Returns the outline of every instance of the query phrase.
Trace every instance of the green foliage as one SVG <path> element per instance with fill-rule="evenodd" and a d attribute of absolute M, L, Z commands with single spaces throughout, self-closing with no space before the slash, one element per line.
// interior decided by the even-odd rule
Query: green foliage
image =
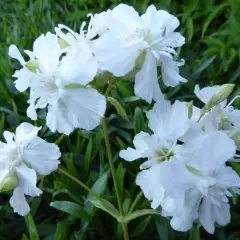
<path fill-rule="evenodd" d="M 240 5 L 239 0 L 189 0 L 185 1 L 169 0 L 69 0 L 27 0 L 9 1 L 0 1 L 0 128 L 0 137 L 2 141 L 2 133 L 5 129 L 12 130 L 22 121 L 30 121 L 26 116 L 28 93 L 18 93 L 14 87 L 12 73 L 20 67 L 16 61 L 11 61 L 8 55 L 8 48 L 10 44 L 15 44 L 22 49 L 32 49 L 32 43 L 39 35 L 48 31 L 54 31 L 54 27 L 59 23 L 67 25 L 75 30 L 79 29 L 81 21 L 85 20 L 88 13 L 93 13 L 105 10 L 121 2 L 133 5 L 139 12 L 143 12 L 152 2 L 159 9 L 165 9 L 172 13 L 177 15 L 181 23 L 180 30 L 186 38 L 186 43 L 179 53 L 186 61 L 186 65 L 181 68 L 182 75 L 189 80 L 189 84 L 182 84 L 175 88 L 165 88 L 164 91 L 170 100 L 195 100 L 193 89 L 196 83 L 205 86 L 209 85 L 233 83 L 237 85 L 235 89 L 239 94 L 240 68 L 239 60 L 240 56 Z M 49 176 L 40 179 L 40 187 L 44 193 L 38 200 L 29 198 L 32 214 L 24 219 L 14 214 L 8 204 L 9 198 L 8 194 L 0 196 L 1 225 L 0 232 L 1 239 L 42 239 L 46 240 L 77 239 L 121 239 L 121 231 L 118 223 L 104 211 L 110 212 L 113 217 L 118 218 L 117 201 L 115 195 L 104 143 L 104 138 L 101 126 L 91 132 L 76 130 L 68 137 L 50 132 L 45 125 L 39 135 L 50 142 L 55 142 L 60 146 L 62 154 L 62 164 L 70 174 L 79 179 L 92 189 L 104 202 L 89 194 L 70 179 L 56 172 Z M 209 235 L 197 227 L 192 229 L 191 233 L 176 233 L 169 226 L 169 220 L 155 215 L 154 210 L 146 210 L 149 206 L 149 202 L 139 193 L 140 189 L 135 185 L 135 179 L 139 168 L 140 160 L 130 164 L 119 159 L 119 150 L 132 145 L 133 138 L 136 133 L 147 130 L 147 122 L 144 112 L 150 107 L 133 94 L 133 84 L 129 81 L 117 81 L 108 99 L 110 104 L 107 111 L 110 139 L 114 161 L 118 167 L 116 173 L 124 213 L 132 212 L 127 217 L 133 219 L 129 226 L 130 239 L 217 239 L 237 239 L 240 235 L 240 210 L 237 205 L 233 206 L 231 224 L 223 229 L 219 227 L 214 236 Z M 44 117 L 34 123 L 44 126 Z M 135 209 L 131 209 L 132 203 L 138 198 Z M 45 116 L 43 110 L 40 115 Z"/>

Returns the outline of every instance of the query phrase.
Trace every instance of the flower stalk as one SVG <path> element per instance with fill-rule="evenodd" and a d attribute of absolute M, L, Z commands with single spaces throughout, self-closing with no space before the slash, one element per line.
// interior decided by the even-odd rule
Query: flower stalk
<path fill-rule="evenodd" d="M 117 181 L 116 174 L 113 161 L 112 155 L 109 138 L 108 133 L 106 118 L 102 118 L 102 123 L 104 134 L 105 143 L 108 157 L 110 167 L 114 184 L 114 186 L 116 194 L 119 210 L 120 216 L 122 217 L 124 216 L 121 199 L 120 197 L 118 184 Z M 123 231 L 124 239 L 124 240 L 128 240 L 129 238 L 127 224 L 125 223 L 121 223 Z"/>

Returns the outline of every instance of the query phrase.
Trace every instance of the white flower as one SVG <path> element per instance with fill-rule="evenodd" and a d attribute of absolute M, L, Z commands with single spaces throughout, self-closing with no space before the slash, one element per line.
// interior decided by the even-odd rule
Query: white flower
<path fill-rule="evenodd" d="M 128 161 L 133 161 L 142 158 L 147 158 L 147 161 L 140 165 L 140 170 L 150 168 L 142 171 L 138 174 L 136 181 L 137 185 L 139 185 L 143 191 L 145 196 L 148 200 L 152 201 L 151 205 L 155 210 L 165 199 L 165 195 L 163 187 L 161 185 L 161 181 L 160 177 L 162 173 L 161 166 L 163 162 L 172 158 L 173 156 L 178 154 L 178 148 L 181 146 L 177 144 L 178 139 L 186 132 L 189 126 L 188 111 L 186 104 L 176 101 L 172 106 L 169 101 L 163 101 L 156 103 L 152 110 L 150 110 L 147 114 L 149 121 L 149 126 L 154 133 L 151 135 L 145 132 L 141 132 L 135 136 L 133 142 L 136 149 L 128 148 L 120 152 L 120 157 Z"/>
<path fill-rule="evenodd" d="M 183 45 L 185 40 L 181 34 L 173 31 L 178 27 L 179 23 L 177 18 L 163 10 L 157 11 L 153 4 L 147 9 L 146 13 L 141 16 L 130 6 L 124 4 L 120 4 L 112 10 L 109 10 L 104 14 L 105 24 L 108 30 L 103 33 L 98 39 L 93 42 L 94 49 L 94 53 L 99 62 L 99 67 L 104 70 L 111 72 L 116 76 L 124 76 L 135 68 L 137 58 L 145 51 L 146 55 L 141 69 L 137 74 L 135 78 L 135 94 L 150 103 L 152 99 L 157 100 L 164 99 L 158 84 L 157 71 L 157 65 L 159 62 L 162 66 L 162 75 L 164 83 L 168 86 L 176 87 L 181 82 L 186 82 L 187 80 L 180 76 L 178 68 L 182 63 L 175 62 L 172 58 L 172 54 L 176 54 L 173 48 L 179 47 Z"/>
<path fill-rule="evenodd" d="M 57 145 L 48 143 L 37 136 L 38 132 L 41 128 L 35 127 L 28 123 L 22 123 L 16 130 L 16 134 L 6 131 L 4 133 L 4 137 L 7 143 L 0 142 L 0 168 L 6 173 L 5 177 L 17 176 L 17 185 L 10 200 L 10 203 L 14 210 L 14 211 L 21 215 L 24 215 L 28 213 L 30 209 L 24 195 L 33 196 L 38 196 L 43 192 L 38 188 L 36 187 L 37 179 L 37 172 L 41 175 L 47 175 L 57 169 L 59 162 L 58 160 L 61 154 Z"/>
<path fill-rule="evenodd" d="M 148 158 L 148 160 L 140 166 L 141 169 L 148 168 L 163 161 L 167 160 L 177 152 L 178 146 L 177 142 L 180 137 L 185 134 L 189 126 L 188 111 L 186 104 L 176 101 L 172 106 L 168 100 L 164 100 L 159 102 L 155 103 L 153 109 L 148 112 L 147 116 L 149 120 L 149 127 L 155 133 L 151 135 L 145 132 L 141 132 L 135 136 L 133 141 L 135 148 L 128 148 L 120 152 L 120 156 L 127 161 L 132 161 L 136 160 L 140 158 Z"/>
<path fill-rule="evenodd" d="M 233 196 L 229 190 L 234 191 L 235 187 L 240 187 L 240 178 L 236 172 L 230 167 L 226 167 L 226 162 L 234 156 L 236 149 L 233 141 L 224 133 L 219 131 L 210 133 L 207 135 L 201 136 L 183 145 L 180 154 L 181 158 L 174 157 L 162 164 L 161 175 L 161 182 L 167 196 L 175 199 L 175 203 L 179 211 L 175 212 L 170 209 L 165 209 L 165 215 L 172 216 L 171 225 L 175 230 L 182 231 L 188 231 L 192 226 L 193 222 L 199 220 L 202 226 L 210 233 L 214 233 L 214 223 L 216 222 L 221 225 L 225 225 L 230 222 L 230 205 L 227 198 Z M 181 201 L 177 202 L 179 198 Z"/>
<path fill-rule="evenodd" d="M 34 75 L 33 79 L 29 85 L 30 91 L 29 107 L 26 114 L 33 120 L 37 119 L 36 109 L 48 107 L 48 111 L 46 119 L 46 123 L 52 132 L 57 131 L 68 135 L 76 128 L 82 128 L 87 130 L 91 130 L 99 125 L 101 119 L 104 114 L 106 106 L 105 97 L 96 90 L 88 86 L 95 76 L 97 72 L 97 66 L 92 55 L 92 51 L 87 43 L 78 43 L 76 47 L 71 47 L 63 56 L 63 51 L 59 45 L 57 36 L 48 32 L 46 36 L 42 35 L 34 42 L 33 51 L 34 61 L 36 62 L 35 71 L 30 73 Z M 28 71 L 25 76 L 28 80 Z"/>

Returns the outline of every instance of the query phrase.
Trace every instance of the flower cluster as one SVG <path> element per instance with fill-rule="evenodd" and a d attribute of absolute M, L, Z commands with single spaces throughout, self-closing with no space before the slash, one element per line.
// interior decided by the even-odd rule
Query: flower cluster
<path fill-rule="evenodd" d="M 55 29 L 55 33 L 43 34 L 35 40 L 32 51 L 25 50 L 29 60 L 25 60 L 15 45 L 10 46 L 9 55 L 19 61 L 23 67 L 14 73 L 16 87 L 21 93 L 29 89 L 27 116 L 36 121 L 38 117 L 37 109 L 46 109 L 46 124 L 52 132 L 56 131 L 68 135 L 76 128 L 92 130 L 100 124 L 106 109 L 106 98 L 97 87 L 96 81 L 102 74 L 107 73 L 116 78 L 134 78 L 134 94 L 149 103 L 155 100 L 155 105 L 147 114 L 151 133 L 141 132 L 134 137 L 134 148 L 128 148 L 120 152 L 120 157 L 130 162 L 142 158 L 147 159 L 140 166 L 141 170 L 137 177 L 136 182 L 142 189 L 146 198 L 150 200 L 152 209 L 161 208 L 161 215 L 171 217 L 171 225 L 175 230 L 184 231 L 191 229 L 193 223 L 199 223 L 210 233 L 214 233 L 215 223 L 224 225 L 230 222 L 230 210 L 229 198 L 239 192 L 240 177 L 229 165 L 229 161 L 238 161 L 237 151 L 240 147 L 240 111 L 231 106 L 235 99 L 228 103 L 226 99 L 233 90 L 233 85 L 216 86 L 200 89 L 198 84 L 195 88 L 195 94 L 205 105 L 200 109 L 191 103 L 176 101 L 172 103 L 166 99 L 160 88 L 158 78 L 158 67 L 161 67 L 161 79 L 167 87 L 174 87 L 187 80 L 179 74 L 179 66 L 184 65 L 184 60 L 176 61 L 176 48 L 181 47 L 186 41 L 180 33 L 175 31 L 179 24 L 178 18 L 163 10 L 157 10 L 152 4 L 141 16 L 129 5 L 121 4 L 111 10 L 90 16 L 90 21 L 86 30 L 86 22 L 82 23 L 79 33 L 60 23 Z M 14 189 L 10 204 L 18 214 L 24 215 L 30 210 L 24 195 L 39 196 L 41 190 L 36 187 L 37 175 L 47 175 L 58 167 L 60 154 L 58 146 L 46 142 L 36 135 L 40 129 L 24 122 L 17 129 L 15 135 L 7 131 L 3 134 L 8 143 L 0 143 L 1 190 Z"/>
<path fill-rule="evenodd" d="M 240 110 L 234 109 L 231 105 L 233 101 L 227 104 L 226 100 L 222 98 L 222 88 L 225 92 L 233 86 L 221 86 L 207 87 L 201 90 L 196 85 L 195 92 L 196 96 L 207 105 L 200 109 L 187 103 L 177 101 L 171 105 L 170 102 L 165 100 L 155 103 L 154 108 L 147 113 L 149 121 L 149 128 L 152 130 L 153 134 L 141 132 L 135 136 L 134 141 L 135 149 L 129 148 L 120 152 L 120 157 L 128 161 L 133 161 L 140 158 L 148 158 L 140 167 L 142 171 L 137 175 L 136 183 L 140 186 L 144 193 L 145 197 L 151 201 L 151 207 L 155 209 L 161 207 L 162 215 L 171 217 L 171 225 L 175 230 L 182 231 L 187 231 L 192 228 L 193 223 L 198 222 L 210 233 L 213 233 L 215 228 L 214 223 L 221 225 L 225 225 L 230 222 L 230 209 L 229 198 L 235 194 L 240 193 L 239 189 L 240 185 L 240 178 L 236 172 L 229 166 L 228 162 L 233 161 L 237 161 L 239 155 L 235 154 L 240 147 L 239 142 L 239 134 Z M 210 104 L 214 105 L 206 112 L 206 108 Z"/>

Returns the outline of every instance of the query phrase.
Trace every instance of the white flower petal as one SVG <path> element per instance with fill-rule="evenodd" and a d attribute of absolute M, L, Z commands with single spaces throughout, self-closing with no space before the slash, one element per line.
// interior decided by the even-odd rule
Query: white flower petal
<path fill-rule="evenodd" d="M 160 176 L 161 174 L 161 164 L 159 164 L 149 168 L 151 169 L 141 171 L 137 176 L 136 180 L 136 184 L 141 188 L 146 198 L 151 201 L 151 207 L 154 209 L 158 208 L 162 202 L 163 201 L 165 192 L 161 184 Z"/>
<path fill-rule="evenodd" d="M 194 187 L 198 179 L 195 175 L 188 171 L 183 162 L 175 157 L 172 157 L 170 160 L 161 164 L 161 176 L 160 176 L 163 188 L 165 189 L 167 196 L 174 198 L 177 198 L 183 196 L 189 190 Z"/>
<path fill-rule="evenodd" d="M 74 128 L 82 128 L 87 130 L 91 130 L 97 127 L 100 123 L 101 119 L 104 115 L 106 107 L 106 102 L 105 97 L 96 90 L 92 88 L 77 88 L 73 89 L 67 89 L 64 96 L 59 100 L 56 106 L 49 108 L 47 116 L 47 124 L 51 131 L 55 131 L 62 132 L 68 135 L 72 132 Z"/>
<path fill-rule="evenodd" d="M 129 45 L 117 38 L 112 32 L 107 31 L 99 38 L 93 42 L 93 50 L 96 57 L 99 63 L 99 68 L 103 70 L 108 71 L 119 77 L 124 76 L 131 71 L 135 67 L 135 63 L 137 58 L 140 54 L 143 48 L 142 43 L 137 41 Z"/>
<path fill-rule="evenodd" d="M 46 124 L 52 132 L 54 132 L 58 131 L 59 133 L 63 133 L 67 135 L 69 135 L 74 129 L 73 123 L 69 122 L 68 115 L 66 114 L 67 110 L 67 107 L 64 101 L 60 100 L 54 105 L 48 107 L 48 111 L 46 119 Z"/>
<path fill-rule="evenodd" d="M 42 175 L 47 175 L 51 173 L 52 171 L 56 170 L 59 164 L 60 164 L 59 160 L 58 160 L 61 155 L 61 154 L 57 145 L 56 144 L 48 143 L 42 139 L 38 138 L 33 141 L 24 149 L 23 153 L 23 157 L 26 162 L 28 162 L 35 171 Z"/>
<path fill-rule="evenodd" d="M 199 99 L 204 103 L 208 103 L 211 98 L 216 91 L 221 87 L 217 85 L 210 87 L 206 87 L 200 90 L 199 85 L 196 85 L 194 91 L 194 92 Z"/>
<path fill-rule="evenodd" d="M 7 144 L 14 146 L 15 146 L 14 137 L 15 139 L 15 134 L 13 134 L 13 133 L 8 131 L 4 131 L 3 135 L 5 140 L 6 140 Z"/>
<path fill-rule="evenodd" d="M 26 68 L 22 68 L 14 73 L 13 77 L 16 77 L 17 79 L 18 80 L 14 81 L 15 87 L 16 87 L 18 91 L 23 92 L 27 90 L 27 88 L 29 88 L 31 83 L 34 79 L 35 78 L 35 74 L 27 69 Z"/>
<path fill-rule="evenodd" d="M 120 153 L 120 157 L 127 161 L 132 161 L 136 160 L 140 158 L 147 157 L 152 157 L 154 154 L 154 147 L 156 146 L 157 142 L 156 136 L 150 135 L 149 134 L 144 132 L 139 132 L 134 138 L 133 142 L 136 149 L 130 148 L 125 149 L 127 150 L 121 150 Z"/>
<path fill-rule="evenodd" d="M 168 13 L 168 12 L 164 10 L 161 10 L 157 11 L 157 17 L 160 23 L 161 21 L 162 23 L 162 25 L 165 26 L 167 34 L 169 32 L 173 32 L 179 25 L 179 20 L 174 16 Z"/>
<path fill-rule="evenodd" d="M 188 117 L 188 110 L 186 104 L 182 102 L 176 101 L 172 106 L 169 101 L 165 100 L 164 101 L 160 101 L 155 104 L 152 110 L 150 110 L 147 114 L 147 116 L 149 120 L 149 126 L 158 137 L 162 140 L 171 140 L 175 141 L 186 132 L 190 125 Z"/>
<path fill-rule="evenodd" d="M 31 124 L 24 122 L 19 125 L 16 130 L 16 135 L 15 140 L 17 144 L 22 144 L 27 145 L 33 140 L 37 138 L 38 132 L 41 128 L 42 127 L 35 127 Z"/>
<path fill-rule="evenodd" d="M 14 45 L 10 45 L 8 54 L 9 54 L 10 57 L 16 59 L 20 62 L 22 66 L 24 66 L 26 62 L 25 61 L 17 47 Z"/>
<path fill-rule="evenodd" d="M 197 137 L 192 140 L 188 142 L 180 149 L 179 153 L 184 160 L 185 163 L 205 173 L 205 174 L 210 173 L 217 171 L 220 167 L 234 156 L 236 149 L 236 147 L 233 140 L 232 140 L 223 132 L 217 131 L 219 132 L 214 132 Z"/>
<path fill-rule="evenodd" d="M 104 17 L 105 19 L 105 23 L 108 29 L 109 29 L 117 34 L 125 34 L 133 31 L 137 28 L 140 28 L 142 24 L 142 21 L 137 11 L 132 7 L 125 4 L 119 4 L 111 11 L 107 11 L 107 12 Z"/>
<path fill-rule="evenodd" d="M 13 195 L 10 200 L 10 204 L 14 210 L 15 213 L 16 211 L 19 215 L 24 216 L 30 211 L 30 208 L 28 204 L 24 195 L 24 192 L 22 188 L 20 187 L 14 188 Z"/>
<path fill-rule="evenodd" d="M 62 58 L 59 75 L 58 77 L 63 80 L 63 84 L 65 85 L 74 83 L 75 84 L 80 84 L 85 86 L 87 84 L 93 80 L 97 72 L 98 66 L 98 65 L 93 55 L 89 45 L 84 43 L 80 43 L 76 45 L 71 47 L 67 53 L 65 57 Z"/>
<path fill-rule="evenodd" d="M 153 98 L 155 101 L 159 101 L 164 99 L 163 95 L 161 91 L 158 83 L 157 70 L 157 61 L 151 51 L 147 51 L 146 54 L 145 60 L 140 71 L 136 74 L 135 80 L 135 84 L 134 89 L 135 95 L 145 100 L 149 103 L 151 103 Z"/>
<path fill-rule="evenodd" d="M 39 196 L 42 192 L 41 190 L 36 187 L 37 178 L 36 173 L 33 169 L 29 168 L 24 164 L 21 164 L 20 166 L 16 168 L 16 170 L 18 177 L 19 182 L 18 185 L 23 190 L 24 194 L 31 196 Z"/>
<path fill-rule="evenodd" d="M 194 221 L 198 218 L 198 210 L 201 199 L 201 193 L 194 189 L 188 191 L 185 197 L 184 204 L 183 208 L 181 205 L 178 207 L 182 207 L 180 211 L 182 211 L 176 215 L 173 215 L 173 217 L 170 222 L 173 229 L 176 229 L 174 230 L 185 232 L 192 228 L 192 225 Z"/>
<path fill-rule="evenodd" d="M 162 64 L 162 77 L 165 85 L 168 86 L 175 87 L 181 83 L 182 82 L 187 82 L 187 79 L 184 78 L 180 76 L 179 71 L 178 64 L 172 59 L 168 57 L 161 54 L 160 59 L 160 60 Z"/>
<path fill-rule="evenodd" d="M 213 234 L 215 229 L 214 222 L 214 215 L 213 210 L 215 207 L 210 201 L 209 199 L 205 198 L 204 198 L 201 204 L 199 214 L 199 219 L 201 224 L 206 230 L 208 232 L 212 234 Z"/>
<path fill-rule="evenodd" d="M 58 43 L 58 39 L 56 35 L 49 32 L 44 36 L 44 34 L 43 34 L 35 40 L 33 47 L 33 52 L 35 56 L 39 61 L 40 68 L 43 72 L 49 76 L 52 76 L 53 73 L 56 69 L 59 62 L 59 58 L 62 52 L 59 44 Z"/>

